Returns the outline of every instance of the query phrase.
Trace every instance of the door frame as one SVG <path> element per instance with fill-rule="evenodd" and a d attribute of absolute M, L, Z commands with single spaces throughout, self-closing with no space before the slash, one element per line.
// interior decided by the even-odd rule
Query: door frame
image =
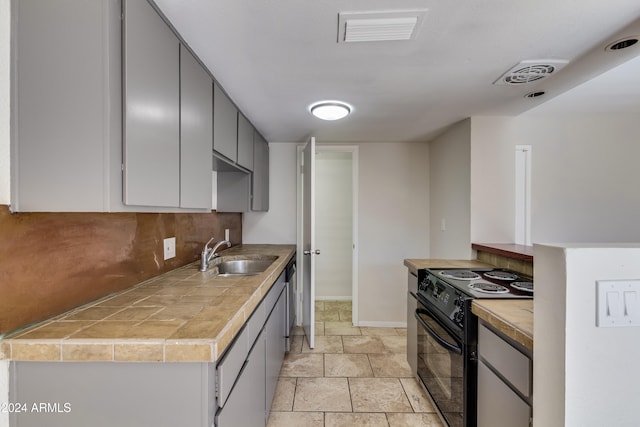
<path fill-rule="evenodd" d="M 343 145 L 323 143 L 316 142 L 316 152 L 348 152 L 352 154 L 352 247 L 352 324 L 357 327 L 359 323 L 358 308 L 359 293 L 358 268 L 359 242 L 358 237 L 359 215 L 358 207 L 359 193 L 359 185 L 358 181 L 359 173 L 359 147 L 356 145 Z M 302 245 L 302 174 L 301 161 L 305 144 L 297 145 L 297 163 L 298 167 L 297 180 L 297 245 L 298 249 L 297 254 L 297 265 L 302 266 L 302 255 L 301 251 Z M 299 296 L 297 294 L 298 308 L 297 319 L 302 319 L 300 310 L 302 306 L 301 294 L 300 290 L 302 285 L 301 280 L 303 272 L 297 276 Z"/>

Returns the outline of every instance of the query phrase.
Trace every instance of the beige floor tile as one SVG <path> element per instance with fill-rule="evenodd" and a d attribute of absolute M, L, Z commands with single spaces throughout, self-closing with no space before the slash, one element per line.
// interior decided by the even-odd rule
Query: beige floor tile
<path fill-rule="evenodd" d="M 315 328 L 314 335 L 317 336 L 322 336 L 326 335 L 325 332 L 325 322 L 315 322 Z"/>
<path fill-rule="evenodd" d="M 369 358 L 373 371 L 374 377 L 411 377 L 412 373 L 409 365 L 408 365 L 406 353 L 401 354 L 370 354 Z"/>
<path fill-rule="evenodd" d="M 381 337 L 373 336 L 343 336 L 344 353 L 388 353 L 388 351 L 383 344 Z"/>
<path fill-rule="evenodd" d="M 290 353 L 300 353 L 302 350 L 303 342 L 307 341 L 306 340 L 304 336 L 305 335 L 293 335 L 289 338 L 291 339 L 290 347 Z"/>
<path fill-rule="evenodd" d="M 405 336 L 406 338 L 407 333 L 407 329 L 405 328 L 396 328 L 396 331 L 398 335 Z"/>
<path fill-rule="evenodd" d="M 359 327 L 354 327 L 350 321 L 336 321 L 338 322 L 327 321 L 324 325 L 324 335 L 361 335 L 361 331 Z"/>
<path fill-rule="evenodd" d="M 352 302 L 350 301 L 324 301 L 324 309 L 327 310 L 351 310 L 352 308 Z"/>
<path fill-rule="evenodd" d="M 387 417 L 390 427 L 446 427 L 441 422 L 437 414 L 427 414 L 405 413 L 388 413 Z"/>
<path fill-rule="evenodd" d="M 324 372 L 324 358 L 322 354 L 306 353 L 301 353 L 297 354 L 293 353 L 286 354 L 280 374 L 281 377 L 322 377 Z"/>
<path fill-rule="evenodd" d="M 341 321 L 340 316 L 338 311 L 319 311 L 315 313 L 315 320 L 318 321 Z"/>
<path fill-rule="evenodd" d="M 402 353 L 406 354 L 407 348 L 407 340 L 406 336 L 399 336 L 381 336 L 380 338 L 384 346 L 389 352 L 396 353 Z"/>
<path fill-rule="evenodd" d="M 436 412 L 429 398 L 424 390 L 415 378 L 400 378 L 400 381 L 411 404 L 415 413 L 431 413 Z"/>
<path fill-rule="evenodd" d="M 296 385 L 296 378 L 281 377 L 278 381 L 275 392 L 271 408 L 271 411 L 292 411 Z"/>
<path fill-rule="evenodd" d="M 349 383 L 353 408 L 353 412 L 413 412 L 410 404 L 400 382 L 397 378 L 350 378 Z"/>
<path fill-rule="evenodd" d="M 352 412 L 351 401 L 349 391 L 349 385 L 346 378 L 298 378 L 293 409 L 295 411 L 318 411 L 341 412 Z"/>
<path fill-rule="evenodd" d="M 375 327 L 361 327 L 362 335 L 381 336 L 399 336 L 395 328 Z"/>
<path fill-rule="evenodd" d="M 324 311 L 325 309 L 325 301 L 315 301 L 315 310 L 316 312 L 320 311 Z"/>
<path fill-rule="evenodd" d="M 321 412 L 271 412 L 268 422 L 267 427 L 324 427 L 324 414 Z"/>
<path fill-rule="evenodd" d="M 314 349 L 310 349 L 309 345 L 306 339 L 304 340 L 301 352 L 306 353 L 312 352 L 315 353 L 343 353 L 342 336 L 316 336 L 314 340 Z"/>
<path fill-rule="evenodd" d="M 377 427 L 389 427 L 385 413 L 327 413 L 325 416 L 325 427 L 352 427 L 356 426 Z"/>
<path fill-rule="evenodd" d="M 366 354 L 325 354 L 325 377 L 372 377 L 373 375 L 369 360 Z"/>
<path fill-rule="evenodd" d="M 339 310 L 339 317 L 341 321 L 353 321 L 353 316 L 352 311 L 348 310 Z"/>

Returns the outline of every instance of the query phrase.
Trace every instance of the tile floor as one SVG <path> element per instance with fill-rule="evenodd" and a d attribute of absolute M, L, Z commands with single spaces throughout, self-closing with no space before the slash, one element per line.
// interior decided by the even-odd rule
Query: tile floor
<path fill-rule="evenodd" d="M 337 301 L 317 301 L 316 306 L 316 321 L 315 348 L 311 351 L 301 329 L 297 328 L 293 338 L 291 351 L 284 360 L 267 427 L 336 427 L 369 426 L 405 427 L 410 426 L 443 427 L 442 423 L 424 392 L 411 374 L 406 359 L 406 329 L 353 327 L 351 321 L 351 302 Z"/>

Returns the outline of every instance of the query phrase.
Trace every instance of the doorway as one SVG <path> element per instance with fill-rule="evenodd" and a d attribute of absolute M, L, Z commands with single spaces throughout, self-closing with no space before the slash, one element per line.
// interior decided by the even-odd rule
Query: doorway
<path fill-rule="evenodd" d="M 346 304 L 351 314 L 351 323 L 356 326 L 358 322 L 358 290 L 357 259 L 358 247 L 357 243 L 358 205 L 358 146 L 323 145 L 317 143 L 315 153 L 315 223 L 316 247 L 321 250 L 321 255 L 316 257 L 315 276 L 315 294 L 312 299 L 318 301 L 318 305 L 323 305 L 325 301 L 339 301 L 343 312 L 347 311 Z M 300 221 L 301 213 L 299 210 L 299 240 L 301 235 Z M 301 200 L 301 187 L 299 183 L 299 200 Z M 301 303 L 297 306 L 303 308 L 306 304 Z M 298 318 L 303 319 L 302 315 L 298 312 Z"/>

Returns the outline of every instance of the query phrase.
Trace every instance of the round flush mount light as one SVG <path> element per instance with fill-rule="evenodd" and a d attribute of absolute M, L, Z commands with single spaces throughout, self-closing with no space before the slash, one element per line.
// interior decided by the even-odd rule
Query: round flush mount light
<path fill-rule="evenodd" d="M 314 116 L 323 120 L 338 120 L 343 118 L 350 114 L 352 110 L 352 106 L 340 101 L 321 101 L 310 105 L 309 110 Z"/>
<path fill-rule="evenodd" d="M 639 42 L 638 37 L 629 37 L 619 40 L 618 40 L 608 45 L 605 49 L 605 50 L 610 51 L 615 51 L 625 49 L 635 45 Z"/>

